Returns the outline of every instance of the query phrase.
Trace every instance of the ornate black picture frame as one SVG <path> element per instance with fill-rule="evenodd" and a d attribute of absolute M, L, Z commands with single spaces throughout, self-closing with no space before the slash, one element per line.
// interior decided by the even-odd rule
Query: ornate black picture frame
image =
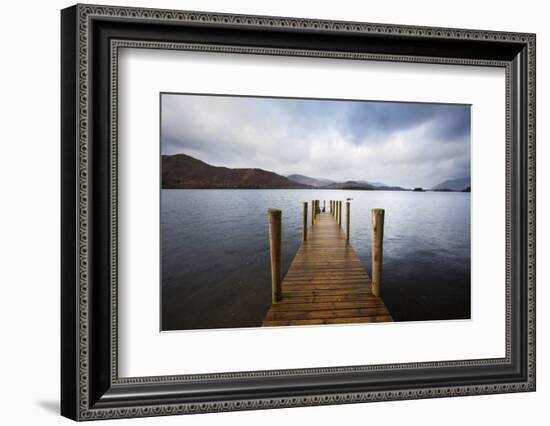
<path fill-rule="evenodd" d="M 85 5 L 76 5 L 61 12 L 62 86 L 62 177 L 62 267 L 61 300 L 62 339 L 61 411 L 63 416 L 80 420 L 193 413 L 484 394 L 535 390 L 535 34 L 299 19 Z M 172 49 L 364 60 L 491 66 L 506 69 L 506 230 L 506 356 L 502 358 L 421 363 L 351 366 L 329 366 L 325 368 L 172 376 L 120 378 L 118 374 L 117 279 L 117 51 L 121 47 Z"/>

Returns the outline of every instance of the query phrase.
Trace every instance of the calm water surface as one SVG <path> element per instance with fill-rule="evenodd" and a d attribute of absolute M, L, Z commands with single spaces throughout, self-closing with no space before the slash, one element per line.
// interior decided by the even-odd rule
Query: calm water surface
<path fill-rule="evenodd" d="M 380 191 L 284 190 L 162 190 L 161 204 L 162 274 L 162 330 L 235 327 L 252 327 L 260 325 L 270 303 L 271 295 L 267 208 L 277 208 L 283 211 L 283 271 L 286 272 L 300 244 L 301 236 L 302 202 L 317 199 L 327 200 L 351 198 L 351 242 L 367 272 L 371 273 L 371 233 L 370 208 L 385 208 L 384 255 L 382 282 L 382 296 L 395 320 L 402 321 L 470 318 L 470 193 Z"/>

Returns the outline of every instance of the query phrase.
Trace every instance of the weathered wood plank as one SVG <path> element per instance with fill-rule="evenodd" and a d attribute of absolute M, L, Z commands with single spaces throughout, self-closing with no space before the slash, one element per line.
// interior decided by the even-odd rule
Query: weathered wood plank
<path fill-rule="evenodd" d="M 286 305 L 296 303 L 311 303 L 334 302 L 363 301 L 367 301 L 373 299 L 371 295 L 367 294 L 346 294 L 344 295 L 334 295 L 312 296 L 302 296 L 286 297 L 284 305 Z M 280 303 L 271 306 L 274 308 L 282 305 Z"/>
<path fill-rule="evenodd" d="M 315 288 L 310 290 L 297 290 L 295 291 L 291 290 L 287 290 L 283 292 L 283 298 L 285 297 L 292 296 L 305 297 L 312 296 L 310 297 L 318 296 L 322 296 L 326 294 L 328 290 L 320 289 L 316 290 Z M 353 290 L 343 288 L 345 289 L 339 289 L 331 290 L 330 293 L 336 295 L 345 295 L 351 292 L 355 294 L 359 294 L 367 296 L 371 296 L 374 297 L 370 291 L 364 290 Z"/>
<path fill-rule="evenodd" d="M 386 306 L 381 301 L 370 298 L 361 300 L 335 302 L 335 301 L 304 303 L 294 303 L 276 304 L 271 307 L 270 312 L 300 311 L 326 310 L 349 309 L 358 309 L 368 307 L 382 307 Z"/>
<path fill-rule="evenodd" d="M 307 319 L 314 319 L 318 318 L 327 319 L 355 317 L 382 316 L 389 315 L 386 306 L 366 306 L 361 308 L 345 309 L 319 310 L 287 311 L 278 311 L 270 310 L 264 320 L 284 320 Z"/>
<path fill-rule="evenodd" d="M 292 320 L 288 320 L 266 321 L 263 326 L 282 326 L 305 325 L 339 324 L 369 323 L 392 322 L 393 320 L 391 316 L 374 316 L 372 317 L 354 317 L 346 318 L 322 319 L 310 319 Z"/>

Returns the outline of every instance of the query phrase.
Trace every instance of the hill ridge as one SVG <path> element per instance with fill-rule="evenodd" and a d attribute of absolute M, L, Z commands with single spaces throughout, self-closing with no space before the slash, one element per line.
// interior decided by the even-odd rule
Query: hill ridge
<path fill-rule="evenodd" d="M 231 188 L 238 189 L 283 189 L 310 188 L 310 186 L 297 183 L 273 172 L 257 168 L 231 168 L 220 166 L 214 166 L 186 154 L 161 155 L 162 173 L 162 189 L 227 189 Z"/>

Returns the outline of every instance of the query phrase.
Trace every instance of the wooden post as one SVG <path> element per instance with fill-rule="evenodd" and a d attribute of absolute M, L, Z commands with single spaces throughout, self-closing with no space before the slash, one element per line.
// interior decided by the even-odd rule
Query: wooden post
<path fill-rule="evenodd" d="M 338 223 L 341 227 L 342 223 L 342 201 L 338 201 L 339 206 L 338 211 Z"/>
<path fill-rule="evenodd" d="M 372 293 L 376 296 L 380 296 L 380 292 L 383 258 L 383 240 L 384 218 L 385 213 L 384 209 L 380 209 L 372 209 Z"/>
<path fill-rule="evenodd" d="M 349 241 L 350 239 L 350 201 L 346 202 L 346 240 Z"/>
<path fill-rule="evenodd" d="M 303 242 L 307 241 L 307 229 L 308 209 L 308 202 L 306 201 L 307 202 L 303 202 L 303 221 L 302 240 Z"/>
<path fill-rule="evenodd" d="M 278 303 L 281 299 L 281 252 L 282 228 L 281 224 L 282 218 L 282 212 L 278 209 L 268 209 L 269 227 L 269 235 L 270 249 L 271 269 L 272 291 L 272 303 Z"/>
<path fill-rule="evenodd" d="M 314 220 L 316 223 L 317 217 L 317 207 L 318 201 L 316 200 L 314 200 L 314 207 L 313 205 L 314 211 Z"/>
<path fill-rule="evenodd" d="M 322 212 L 324 213 L 326 210 L 326 200 L 323 200 L 323 207 Z"/>
<path fill-rule="evenodd" d="M 313 226 L 315 222 L 315 202 L 313 199 L 311 202 L 312 209 L 311 207 L 311 225 Z"/>

